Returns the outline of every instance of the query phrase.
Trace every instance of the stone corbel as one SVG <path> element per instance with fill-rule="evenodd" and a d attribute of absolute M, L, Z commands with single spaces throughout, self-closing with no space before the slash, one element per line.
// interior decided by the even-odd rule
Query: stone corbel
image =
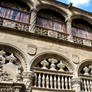
<path fill-rule="evenodd" d="M 80 78 L 73 78 L 72 81 L 72 87 L 74 91 L 75 89 L 75 92 L 80 92 L 80 86 L 81 82 Z"/>

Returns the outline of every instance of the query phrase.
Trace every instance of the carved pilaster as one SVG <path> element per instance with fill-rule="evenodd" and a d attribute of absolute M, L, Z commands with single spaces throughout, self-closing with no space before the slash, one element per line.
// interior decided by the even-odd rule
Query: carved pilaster
<path fill-rule="evenodd" d="M 72 21 L 71 17 L 68 17 L 66 20 L 67 27 L 67 31 L 69 35 L 68 40 L 72 42 L 73 42 L 72 31 Z"/>
<path fill-rule="evenodd" d="M 37 14 L 37 9 L 35 8 L 34 7 L 31 11 L 31 18 L 30 22 L 31 26 L 30 24 L 30 30 L 29 31 L 34 33 L 35 29 L 36 20 Z"/>
<path fill-rule="evenodd" d="M 23 82 L 23 69 L 20 65 L 18 68 L 18 69 L 16 77 L 17 77 L 17 81 L 18 83 Z"/>
<path fill-rule="evenodd" d="M 75 89 L 75 92 L 80 92 L 80 85 L 81 81 L 80 78 L 73 78 L 72 81 L 72 87 L 74 91 Z"/>
<path fill-rule="evenodd" d="M 35 78 L 34 72 L 30 71 L 28 72 L 24 72 L 23 75 L 23 82 L 26 86 L 27 92 L 30 92 L 31 90 L 31 85 L 32 87 L 34 76 Z"/>

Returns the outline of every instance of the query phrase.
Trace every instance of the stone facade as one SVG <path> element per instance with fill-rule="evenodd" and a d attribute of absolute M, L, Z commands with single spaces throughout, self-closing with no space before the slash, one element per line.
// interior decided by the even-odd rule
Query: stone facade
<path fill-rule="evenodd" d="M 55 0 L 20 0 L 21 3 L 25 3 L 25 7 L 29 7 L 29 10 L 26 11 L 26 8 L 24 12 L 26 12 L 30 13 L 30 23 L 24 23 L 9 19 L 0 17 L 0 92 L 52 92 L 58 92 L 62 91 L 66 92 L 92 92 L 92 51 L 91 53 L 92 45 L 92 40 L 79 37 L 76 37 L 72 35 L 72 26 L 73 20 L 77 19 L 81 19 L 86 21 L 87 22 L 91 25 L 92 25 L 92 14 L 83 10 L 79 9 L 76 8 L 69 4 L 69 5 L 64 4 Z M 37 19 L 39 12 L 42 9 L 52 10 L 58 13 L 64 17 L 64 22 L 66 26 L 67 33 L 59 32 L 56 30 L 54 30 L 36 25 Z"/>

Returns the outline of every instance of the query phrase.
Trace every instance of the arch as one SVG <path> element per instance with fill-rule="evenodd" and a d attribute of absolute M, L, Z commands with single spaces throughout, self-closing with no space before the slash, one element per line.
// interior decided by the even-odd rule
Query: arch
<path fill-rule="evenodd" d="M 55 52 L 45 52 L 41 53 L 35 56 L 34 59 L 33 58 L 30 64 L 30 69 L 36 65 L 36 64 L 40 62 L 41 59 L 44 59 L 44 57 L 48 57 L 46 58 L 53 56 L 54 56 L 55 59 L 57 56 L 60 61 L 62 57 L 63 61 L 64 60 L 67 65 L 67 66 L 69 70 L 69 71 L 73 73 L 74 71 L 73 72 L 74 68 L 73 65 L 68 58 L 65 57 L 65 56 Z"/>
<path fill-rule="evenodd" d="M 58 6 L 56 6 L 49 4 L 44 4 L 42 5 L 43 4 L 37 6 L 38 11 L 42 9 L 50 9 L 54 11 L 55 11 L 60 14 L 66 19 L 68 15 L 68 13 L 62 9 L 57 7 Z"/>
<path fill-rule="evenodd" d="M 24 71 L 28 70 L 27 69 L 27 57 L 23 51 L 14 45 L 13 45 L 9 43 L 0 42 L 0 49 L 2 49 L 11 53 L 14 53 L 17 58 L 18 58 L 22 65 Z"/>
<path fill-rule="evenodd" d="M 78 76 L 80 74 L 80 70 L 86 65 L 92 64 L 92 59 L 88 59 L 84 60 L 78 65 L 77 70 Z"/>
<path fill-rule="evenodd" d="M 71 17 L 72 21 L 75 19 L 82 19 L 86 21 L 90 24 L 92 25 L 92 21 L 89 17 L 82 15 L 74 15 L 72 16 Z"/>
<path fill-rule="evenodd" d="M 11 1 L 9 0 L 5 1 L 7 0 L 3 1 L 5 0 L 1 0 L 1 1 L 0 4 L 3 5 L 1 3 L 4 2 L 5 3 L 9 2 L 17 5 L 18 4 L 21 8 L 21 4 L 24 8 L 24 5 L 29 11 L 30 9 L 31 5 L 31 1 L 30 3 L 29 0 L 24 1 L 26 0 L 19 0 L 16 4 L 16 0 Z M 3 6 L 5 6 L 4 4 Z M 8 4 L 9 6 L 9 3 Z M 13 5 L 12 4 L 12 6 L 13 6 Z M 11 9 L 11 6 L 10 7 Z"/>

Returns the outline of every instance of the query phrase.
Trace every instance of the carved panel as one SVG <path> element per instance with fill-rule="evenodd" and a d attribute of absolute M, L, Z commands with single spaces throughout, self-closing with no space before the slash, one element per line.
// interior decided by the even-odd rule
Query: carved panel
<path fill-rule="evenodd" d="M 20 74 L 20 75 L 22 74 L 18 73 L 19 69 L 20 66 L 21 68 L 21 63 L 19 61 L 16 56 L 15 57 L 13 53 L 9 53 L 2 50 L 0 52 L 0 81 L 16 81 L 16 74 Z"/>

